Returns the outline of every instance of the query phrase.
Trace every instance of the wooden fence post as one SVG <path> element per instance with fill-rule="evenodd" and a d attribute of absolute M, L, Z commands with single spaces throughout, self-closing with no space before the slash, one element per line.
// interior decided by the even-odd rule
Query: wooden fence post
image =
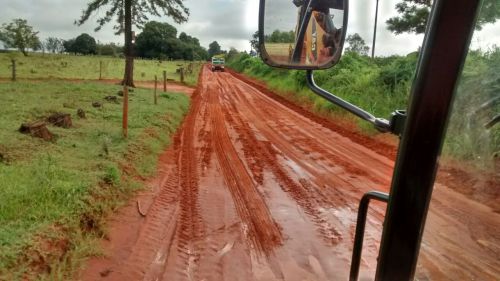
<path fill-rule="evenodd" d="M 158 80 L 156 75 L 155 74 L 155 78 L 154 91 L 154 104 L 157 105 L 157 84 Z"/>
<path fill-rule="evenodd" d="M 163 71 L 163 91 L 166 92 L 167 90 L 167 72 L 165 71 Z"/>
<path fill-rule="evenodd" d="M 181 83 L 184 83 L 184 69 L 182 66 L 180 69 L 180 79 Z"/>
<path fill-rule="evenodd" d="M 103 63 L 101 60 L 99 63 L 99 80 L 102 80 L 102 73 Z"/>
<path fill-rule="evenodd" d="M 16 81 L 16 60 L 14 59 L 11 60 L 12 64 L 12 75 L 11 79 L 12 81 Z"/>
<path fill-rule="evenodd" d="M 126 139 L 128 136 L 128 89 L 127 85 L 124 85 L 123 92 L 123 114 L 122 118 L 123 118 L 122 122 L 123 128 L 123 135 Z"/>

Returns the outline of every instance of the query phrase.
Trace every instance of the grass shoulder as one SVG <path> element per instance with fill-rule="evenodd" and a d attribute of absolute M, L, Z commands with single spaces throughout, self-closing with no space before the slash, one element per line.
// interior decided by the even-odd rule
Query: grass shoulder
<path fill-rule="evenodd" d="M 189 107 L 189 99 L 185 94 L 163 93 L 158 97 L 158 105 L 154 105 L 152 90 L 136 89 L 130 93 L 129 114 L 129 139 L 123 139 L 121 132 L 122 97 L 117 96 L 116 101 L 106 101 L 105 96 L 116 96 L 121 87 L 88 82 L 74 83 L 59 81 L 0 83 L 0 101 L 2 105 L 0 123 L 0 221 L 0 280 L 38 280 L 42 278 L 64 280 L 85 257 L 96 254 L 98 247 L 96 239 L 105 235 L 103 220 L 106 214 L 124 202 L 136 190 L 142 188 L 140 178 L 149 176 L 155 172 L 158 155 L 170 144 L 172 136 L 180 124 Z M 43 120 L 53 112 L 70 113 L 72 118 L 72 127 L 64 128 L 48 125 L 48 130 L 56 136 L 54 141 L 47 141 L 17 132 L 21 123 Z M 77 109 L 85 111 L 85 118 L 77 117 Z M 97 101 L 98 107 L 93 106 Z"/>

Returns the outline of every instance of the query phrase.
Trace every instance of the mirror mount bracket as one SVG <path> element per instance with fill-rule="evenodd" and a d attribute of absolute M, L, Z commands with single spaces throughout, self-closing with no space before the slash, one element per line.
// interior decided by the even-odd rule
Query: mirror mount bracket
<path fill-rule="evenodd" d="M 369 122 L 379 131 L 385 133 L 389 132 L 396 135 L 401 136 L 404 128 L 404 124 L 406 119 L 406 112 L 403 110 L 397 110 L 393 113 L 390 121 L 386 119 L 382 118 L 378 118 L 361 108 L 360 108 L 321 88 L 315 83 L 314 79 L 313 70 L 307 70 L 306 78 L 308 87 L 316 94 L 344 109 L 364 120 Z"/>
<path fill-rule="evenodd" d="M 292 57 L 292 62 L 296 62 L 300 61 L 300 57 L 302 52 L 303 44 L 304 39 L 306 30 L 309 22 L 312 15 L 311 0 L 309 0 L 300 15 L 300 19 L 298 33 L 298 37 L 296 40 Z"/>

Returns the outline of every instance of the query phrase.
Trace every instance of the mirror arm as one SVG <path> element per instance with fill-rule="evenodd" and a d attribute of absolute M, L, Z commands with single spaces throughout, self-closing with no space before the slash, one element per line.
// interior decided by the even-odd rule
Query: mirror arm
<path fill-rule="evenodd" d="M 313 70 L 307 70 L 307 83 L 310 89 L 316 94 L 337 105 L 355 115 L 366 121 L 371 122 L 378 131 L 383 132 L 390 132 L 399 136 L 402 132 L 406 115 L 404 111 L 396 111 L 393 115 L 391 121 L 382 118 L 378 118 L 366 111 L 344 100 L 321 88 L 315 83 L 313 74 Z"/>

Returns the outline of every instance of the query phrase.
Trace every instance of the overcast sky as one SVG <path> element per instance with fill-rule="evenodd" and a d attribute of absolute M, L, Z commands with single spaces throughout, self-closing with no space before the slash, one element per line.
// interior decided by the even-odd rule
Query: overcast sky
<path fill-rule="evenodd" d="M 191 15 L 188 22 L 181 25 L 173 24 L 178 29 L 179 33 L 183 31 L 200 39 L 201 44 L 206 47 L 213 41 L 218 41 L 225 50 L 234 47 L 240 50 L 249 50 L 250 46 L 248 42 L 252 35 L 257 29 L 259 0 L 184 0 L 185 4 L 190 10 Z M 76 26 L 72 23 L 80 16 L 88 1 L 80 0 L 0 0 L 0 23 L 4 23 L 16 18 L 25 18 L 40 34 L 41 39 L 51 36 L 67 39 L 75 37 L 81 33 L 87 32 L 101 42 L 114 42 L 122 44 L 122 37 L 114 35 L 111 23 L 97 33 L 93 31 L 97 16 L 93 16 L 88 23 L 80 27 Z M 376 55 L 404 54 L 414 51 L 421 45 L 423 37 L 406 34 L 396 36 L 386 30 L 385 21 L 396 14 L 394 7 L 399 0 L 386 0 L 380 2 L 378 35 L 376 51 Z M 372 40 L 375 0 L 359 0 L 350 2 L 350 10 L 348 30 L 348 34 L 359 33 L 370 46 Z M 473 48 L 481 47 L 486 49 L 494 44 L 500 45 L 500 22 L 485 26 L 481 32 L 476 32 L 473 41 Z M 167 18 L 154 18 L 161 21 L 173 22 Z"/>

